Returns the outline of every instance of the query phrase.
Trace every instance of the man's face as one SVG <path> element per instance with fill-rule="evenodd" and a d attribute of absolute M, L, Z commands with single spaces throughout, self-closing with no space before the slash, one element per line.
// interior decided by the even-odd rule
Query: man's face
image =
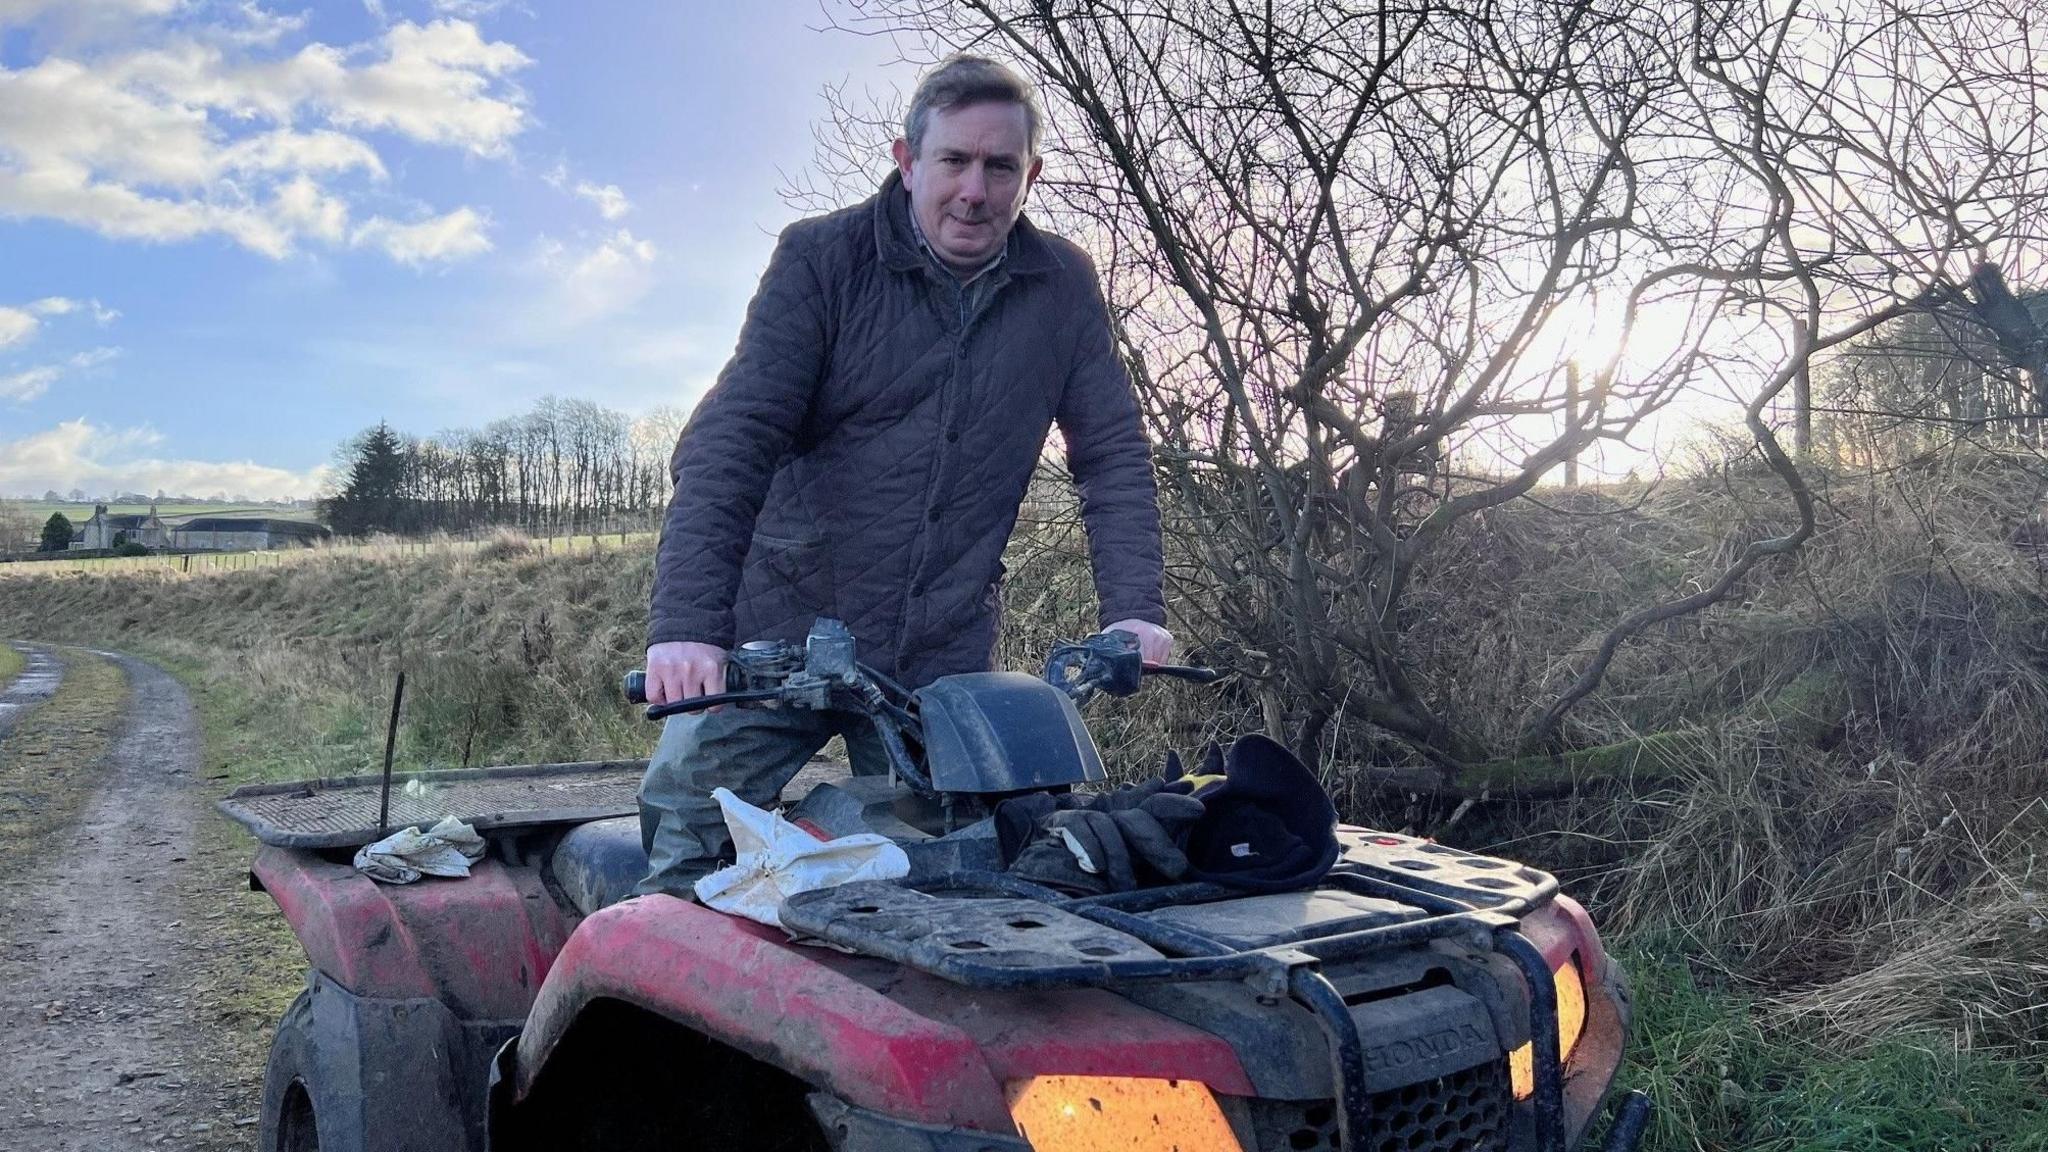
<path fill-rule="evenodd" d="M 926 240 L 940 260 L 958 274 L 969 274 L 989 262 L 1002 248 L 1023 207 L 1028 189 L 1038 174 L 1041 162 L 1030 155 L 1027 112 L 1020 103 L 990 102 L 933 112 L 928 120 L 920 154 L 913 156 L 906 140 L 896 140 L 893 152 L 911 199 L 912 209 Z"/>

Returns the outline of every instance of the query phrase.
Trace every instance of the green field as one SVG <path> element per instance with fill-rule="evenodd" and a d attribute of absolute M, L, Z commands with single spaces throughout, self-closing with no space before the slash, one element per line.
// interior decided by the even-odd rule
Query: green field
<path fill-rule="evenodd" d="M 313 510 L 257 504 L 166 503 L 157 506 L 158 515 L 167 520 L 204 516 L 233 516 L 312 521 L 317 518 Z M 19 501 L 15 505 L 38 520 L 46 520 L 51 514 L 60 512 L 75 525 L 82 524 L 93 516 L 96 505 L 91 502 L 75 503 L 71 502 Z M 110 504 L 107 509 L 111 515 L 148 514 L 150 506 L 146 504 Z"/>

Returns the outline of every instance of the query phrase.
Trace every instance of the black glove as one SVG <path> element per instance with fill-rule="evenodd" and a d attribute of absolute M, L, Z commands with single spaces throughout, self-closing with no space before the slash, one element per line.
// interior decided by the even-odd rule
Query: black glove
<path fill-rule="evenodd" d="M 1202 803 L 1189 797 L 1162 793 L 1158 781 L 1150 787 L 1141 786 L 1094 798 L 1100 805 L 1054 811 L 1042 820 L 1038 835 L 1027 845 L 1010 868 L 1014 875 L 1064 891 L 1089 894 L 1111 891 L 1127 891 L 1145 885 L 1176 881 L 1186 873 L 1189 862 L 1181 847 L 1188 830 L 1202 814 Z"/>

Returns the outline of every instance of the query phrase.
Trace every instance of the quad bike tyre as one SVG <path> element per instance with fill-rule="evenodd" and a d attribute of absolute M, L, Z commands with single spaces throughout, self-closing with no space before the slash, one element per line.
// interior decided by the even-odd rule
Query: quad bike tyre
<path fill-rule="evenodd" d="M 425 999 L 392 1000 L 356 996 L 317 971 L 308 974 L 307 986 L 280 1018 L 267 1061 L 259 1146 L 261 1152 L 479 1152 L 483 1144 L 482 1095 L 484 1056 L 472 1050 L 492 1041 L 500 1043 L 517 1028 L 479 1031 L 474 1044 L 444 1005 Z"/>
<path fill-rule="evenodd" d="M 311 1010 L 310 991 L 302 991 L 281 1017 L 267 1058 L 261 1117 L 259 1149 L 263 1152 L 344 1152 L 332 1142 L 323 1145 L 319 1132 L 318 1113 L 319 1086 L 315 1078 L 310 1029 Z"/>

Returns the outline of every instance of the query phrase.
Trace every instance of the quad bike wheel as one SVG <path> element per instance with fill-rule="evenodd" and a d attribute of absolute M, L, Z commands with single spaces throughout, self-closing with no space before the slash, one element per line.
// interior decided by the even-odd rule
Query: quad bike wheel
<path fill-rule="evenodd" d="M 266 1063 L 259 1149 L 264 1152 L 356 1152 L 322 1143 L 316 1103 L 320 1097 L 311 1054 L 310 1025 L 311 1011 L 310 992 L 301 992 L 280 1019 Z"/>

